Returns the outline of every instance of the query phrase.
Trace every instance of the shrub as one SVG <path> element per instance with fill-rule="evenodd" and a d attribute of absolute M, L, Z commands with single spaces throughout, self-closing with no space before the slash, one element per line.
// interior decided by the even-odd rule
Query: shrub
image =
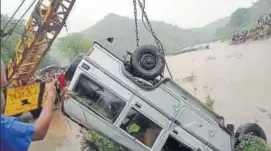
<path fill-rule="evenodd" d="M 215 101 L 213 98 L 212 100 L 209 94 L 207 97 L 206 95 L 205 101 L 206 99 L 206 103 L 205 104 L 212 109 L 213 109 L 213 104 L 214 106 Z"/>
<path fill-rule="evenodd" d="M 254 136 L 250 134 L 245 134 L 247 135 L 241 135 L 238 139 L 238 141 L 241 143 L 237 145 L 236 150 L 237 151 L 271 151 L 271 147 L 262 139 L 258 137 Z"/>
<path fill-rule="evenodd" d="M 106 138 L 103 136 L 94 131 L 89 131 L 89 136 L 88 140 L 94 144 L 99 150 L 100 151 L 129 151 L 127 150 L 121 146 L 107 138 Z"/>

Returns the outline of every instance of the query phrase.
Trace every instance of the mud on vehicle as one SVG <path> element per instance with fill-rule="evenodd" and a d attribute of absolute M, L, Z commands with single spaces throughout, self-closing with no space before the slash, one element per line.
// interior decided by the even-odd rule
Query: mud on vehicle
<path fill-rule="evenodd" d="M 115 48 L 113 40 L 111 39 L 95 42 L 92 49 L 87 55 L 83 54 L 78 55 L 67 70 L 65 78 L 69 85 L 68 89 L 74 91 L 71 100 L 67 101 L 63 104 L 63 113 L 78 124 L 85 128 L 94 130 L 106 137 L 132 151 L 190 151 L 194 150 L 211 151 L 233 151 L 237 142 L 235 141 L 237 137 L 243 134 L 251 133 L 266 140 L 266 136 L 261 127 L 254 123 L 245 124 L 238 128 L 235 134 L 234 126 L 230 124 L 226 126 L 224 122 L 224 118 L 206 106 L 192 95 L 169 78 L 163 77 L 163 72 L 165 65 L 165 58 L 155 46 L 147 45 L 138 47 L 132 54 Z"/>

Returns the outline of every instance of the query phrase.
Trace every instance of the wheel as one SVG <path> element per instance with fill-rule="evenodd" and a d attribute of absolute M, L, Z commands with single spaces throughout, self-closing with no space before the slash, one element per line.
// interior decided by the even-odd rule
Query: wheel
<path fill-rule="evenodd" d="M 165 57 L 160 54 L 159 49 L 154 46 L 150 45 L 141 45 L 143 46 L 139 46 L 133 53 L 131 59 L 131 63 L 133 70 L 133 74 L 146 80 L 152 80 L 154 79 L 163 72 L 165 65 Z"/>
<path fill-rule="evenodd" d="M 39 117 L 42 110 L 42 107 L 35 109 L 30 111 L 31 114 L 34 118 L 38 118 Z"/>
<path fill-rule="evenodd" d="M 77 67 L 83 58 L 84 54 L 80 54 L 76 56 L 74 60 L 73 60 L 71 64 L 68 68 L 65 74 L 65 80 L 67 81 L 71 81 L 72 78 L 75 72 Z"/>
<path fill-rule="evenodd" d="M 267 141 L 266 135 L 262 128 L 257 124 L 255 123 L 247 123 L 245 124 L 244 124 L 238 127 L 237 131 L 236 129 L 235 137 L 237 138 L 241 135 L 246 134 L 250 134 L 254 136 L 256 136 L 263 139 L 263 140 Z"/>

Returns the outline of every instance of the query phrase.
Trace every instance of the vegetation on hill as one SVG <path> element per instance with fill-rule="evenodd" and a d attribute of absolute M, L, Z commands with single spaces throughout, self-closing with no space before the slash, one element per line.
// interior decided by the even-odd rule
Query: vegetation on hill
<path fill-rule="evenodd" d="M 166 53 L 170 53 L 181 49 L 185 47 L 201 43 L 213 41 L 219 39 L 229 38 L 234 32 L 240 31 L 240 29 L 250 29 L 255 25 L 255 21 L 260 16 L 271 10 L 271 0 L 260 0 L 249 8 L 242 8 L 238 9 L 229 17 L 220 19 L 201 28 L 183 29 L 176 26 L 159 21 L 152 21 L 152 25 L 158 37 L 164 45 Z M 84 41 L 88 40 L 91 46 L 91 41 L 103 39 L 107 37 L 115 37 L 114 43 L 121 49 L 130 51 L 134 50 L 136 45 L 134 21 L 131 19 L 113 14 L 110 14 L 93 26 L 79 33 L 74 34 L 70 34 L 66 37 L 72 37 L 79 34 L 84 36 L 85 38 L 80 37 Z M 1 39 L 1 57 L 6 64 L 14 54 L 14 49 L 18 40 L 19 40 L 20 36 L 23 31 L 24 20 L 17 27 L 7 41 Z M 52 47 L 53 52 L 46 56 L 41 66 L 52 64 L 49 62 L 58 63 L 52 56 L 59 58 L 61 56 L 61 64 L 63 62 L 68 63 L 70 59 L 65 60 L 64 57 L 67 57 L 68 51 L 63 51 L 58 47 L 59 43 L 63 42 L 63 38 L 60 38 Z M 140 44 L 155 44 L 151 35 L 139 19 L 139 30 Z M 6 15 L 1 15 L 1 29 L 8 19 Z M 8 25 L 7 29 L 12 28 L 12 24 Z M 11 23 L 15 23 L 17 19 L 13 19 Z M 72 51 L 69 53 L 75 53 L 71 49 L 72 48 L 66 49 Z"/>
<path fill-rule="evenodd" d="M 166 52 L 175 51 L 176 48 L 182 48 L 191 45 L 213 40 L 215 36 L 216 28 L 225 26 L 228 22 L 228 18 L 226 18 L 210 24 L 201 28 L 187 29 L 183 29 L 173 25 L 162 22 L 152 21 L 152 26 L 157 36 L 161 41 L 166 49 Z M 103 39 L 107 37 L 115 37 L 115 43 L 123 49 L 126 50 L 134 50 L 136 45 L 135 34 L 135 28 L 134 21 L 126 17 L 120 16 L 114 14 L 110 14 L 93 26 L 88 28 L 81 32 L 88 39 L 92 41 Z M 155 44 L 153 39 L 150 33 L 146 29 L 141 21 L 139 21 L 139 34 L 140 44 Z"/>
<path fill-rule="evenodd" d="M 241 29 L 248 29 L 254 27 L 254 21 L 260 16 L 266 13 L 271 10 L 271 0 L 259 0 L 258 2 L 254 3 L 252 7 L 248 8 L 240 8 L 235 11 L 230 17 L 223 18 L 209 24 L 201 28 L 185 29 L 180 28 L 176 26 L 164 22 L 158 21 L 152 21 L 152 26 L 158 37 L 164 45 L 166 53 L 170 53 L 185 47 L 197 44 L 202 43 L 213 41 L 217 39 L 221 39 L 228 38 L 235 32 Z M 97 23 L 93 26 L 88 28 L 81 32 L 86 38 L 92 41 L 103 39 L 109 37 L 115 37 L 115 43 L 119 48 L 130 51 L 134 50 L 136 45 L 135 34 L 135 27 L 133 19 L 113 14 L 109 14 L 103 19 Z M 140 44 L 155 44 L 153 39 L 150 33 L 146 29 L 141 21 L 139 19 L 139 30 Z"/>
<path fill-rule="evenodd" d="M 83 34 L 79 33 L 72 33 L 74 34 L 70 34 L 65 37 L 59 39 L 57 43 L 57 46 L 62 54 L 67 58 L 70 60 L 72 60 L 76 55 L 80 53 L 84 53 L 88 51 L 91 48 L 92 44 L 90 41 L 84 38 Z"/>
<path fill-rule="evenodd" d="M 270 13 L 271 11 L 271 0 L 260 0 L 255 3 L 249 8 L 240 8 L 235 11 L 230 17 L 230 20 L 228 24 L 224 27 L 218 28 L 216 36 L 219 38 L 227 38 L 231 37 L 233 33 L 237 32 L 243 29 L 250 29 L 254 27 L 257 20 L 261 16 L 267 13 Z"/>

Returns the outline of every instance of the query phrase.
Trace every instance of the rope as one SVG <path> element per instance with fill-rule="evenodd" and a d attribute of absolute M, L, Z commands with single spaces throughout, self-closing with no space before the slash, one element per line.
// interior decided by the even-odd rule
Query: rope
<path fill-rule="evenodd" d="M 16 14 L 24 3 L 26 1 L 24 0 L 23 0 L 19 6 L 17 8 L 8 21 L 3 28 L 3 32 L 7 26 Z"/>

